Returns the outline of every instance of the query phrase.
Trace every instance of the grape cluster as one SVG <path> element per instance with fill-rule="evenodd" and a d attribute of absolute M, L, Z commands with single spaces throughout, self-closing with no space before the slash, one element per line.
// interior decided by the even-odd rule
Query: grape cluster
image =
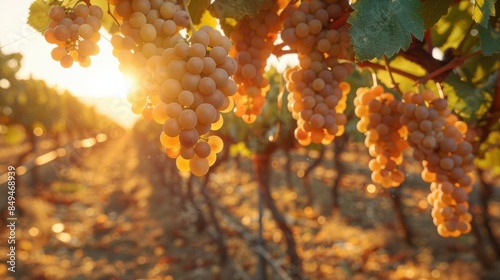
<path fill-rule="evenodd" d="M 432 214 L 434 223 L 437 227 L 438 233 L 442 236 L 447 237 L 451 236 L 456 237 L 471 230 L 470 222 L 472 217 L 469 212 L 468 195 L 472 190 L 472 173 L 474 169 L 473 162 L 472 145 L 465 139 L 468 129 L 467 125 L 450 112 L 446 98 L 436 98 L 432 91 L 426 90 L 421 93 L 406 93 L 403 97 L 403 102 L 397 107 L 401 115 L 400 120 L 402 124 L 406 125 L 408 130 L 408 144 L 414 148 L 413 156 L 416 160 L 421 161 L 424 168 L 422 175 L 423 180 L 430 183 L 431 192 L 428 197 L 428 201 L 433 207 Z"/>
<path fill-rule="evenodd" d="M 146 71 L 148 59 L 153 56 L 161 56 L 165 49 L 170 48 L 177 42 L 171 38 L 175 35 L 178 35 L 180 30 L 189 24 L 189 15 L 184 9 L 182 5 L 182 1 L 172 0 L 123 0 L 110 3 L 115 5 L 113 12 L 122 22 L 120 26 L 121 34 L 114 34 L 111 39 L 111 43 L 113 47 L 113 55 L 118 58 L 120 65 L 120 71 L 126 75 L 134 78 L 139 84 L 129 93 L 128 100 L 132 105 L 132 111 L 138 114 L 147 110 L 148 96 L 157 96 L 158 89 L 163 80 L 163 77 L 154 77 L 153 79 L 148 76 Z M 151 100 L 155 105 L 158 100 Z M 152 92 L 152 88 L 156 88 L 156 92 Z"/>
<path fill-rule="evenodd" d="M 237 65 L 235 60 L 227 54 L 232 46 L 230 40 L 218 31 L 208 26 L 204 26 L 194 33 L 189 40 L 183 39 L 181 35 L 174 36 L 172 46 L 174 47 L 165 49 L 161 56 L 155 55 L 148 59 L 147 68 L 151 77 L 161 77 L 162 83 L 158 90 L 159 102 L 154 106 L 152 114 L 154 120 L 164 125 L 160 139 L 169 157 L 175 158 L 179 170 L 190 171 L 197 176 L 201 176 L 207 173 L 210 166 L 214 164 L 216 158 L 216 154 L 222 150 L 223 144 L 221 138 L 210 133 L 219 129 L 223 123 L 223 119 L 220 113 L 231 110 L 234 104 L 232 98 L 237 89 L 236 83 L 230 78 L 236 71 Z"/>
<path fill-rule="evenodd" d="M 44 33 L 45 40 L 49 43 L 57 45 L 51 52 L 51 56 L 55 61 L 59 61 L 62 67 L 67 68 L 71 67 L 74 62 L 78 62 L 81 67 L 88 67 L 91 63 L 90 56 L 94 56 L 98 54 L 99 50 L 97 43 L 101 37 L 98 32 L 101 27 L 101 20 L 103 16 L 103 10 L 98 6 L 94 5 L 88 6 L 85 4 L 78 4 L 74 8 L 66 10 L 63 6 L 54 6 L 50 9 L 49 14 L 51 20 L 48 27 Z"/>
<path fill-rule="evenodd" d="M 403 182 L 405 178 L 404 174 L 399 168 L 403 160 L 403 151 L 408 148 L 408 144 L 406 140 L 407 134 L 407 128 L 400 123 L 400 114 L 398 110 L 399 101 L 395 99 L 393 94 L 385 92 L 382 86 L 377 85 L 371 88 L 359 88 L 354 99 L 355 113 L 360 119 L 357 125 L 358 131 L 365 134 L 365 145 L 369 150 L 372 159 L 369 163 L 369 168 L 372 172 L 372 181 L 381 185 L 386 188 L 397 187 Z"/>
<path fill-rule="evenodd" d="M 300 144 L 307 145 L 312 142 L 328 144 L 338 135 L 343 134 L 347 118 L 343 113 L 346 107 L 346 96 L 350 89 L 349 85 L 343 81 L 352 69 L 351 65 L 340 61 L 351 56 L 350 40 L 346 23 L 340 27 L 332 29 L 332 24 L 344 13 L 348 13 L 349 6 L 348 1 L 328 1 L 312 0 L 303 2 L 298 6 L 289 6 L 281 14 L 288 15 L 283 24 L 281 35 L 284 42 L 293 50 L 297 51 L 300 65 L 285 72 L 285 78 L 287 82 L 287 89 L 291 92 L 288 96 L 288 107 L 297 123 L 297 127 L 294 134 Z"/>
<path fill-rule="evenodd" d="M 347 94 L 350 92 L 350 84 L 343 82 L 339 82 L 333 79 L 332 74 L 329 70 L 325 69 L 319 73 L 317 73 L 309 69 L 305 70 L 292 68 L 285 73 L 285 78 L 287 81 L 287 89 L 291 92 L 288 96 L 288 108 L 294 118 L 297 122 L 297 127 L 294 133 L 296 138 L 300 144 L 305 146 L 311 143 L 318 143 L 329 144 L 338 135 L 342 135 L 347 119 L 343 113 L 346 107 Z"/>
<path fill-rule="evenodd" d="M 211 134 L 223 125 L 222 113 L 233 109 L 234 103 L 232 96 L 237 92 L 237 85 L 230 77 L 236 73 L 238 63 L 228 55 L 232 45 L 230 39 L 209 26 L 203 26 L 197 31 L 192 30 L 192 37 L 184 37 L 179 32 L 189 24 L 190 19 L 182 1 L 172 0 L 119 0 L 111 2 L 115 7 L 113 12 L 122 22 L 120 28 L 121 34 L 114 34 L 111 41 L 114 48 L 113 53 L 120 61 L 120 70 L 126 74 L 135 76 L 138 84 L 129 95 L 128 99 L 135 113 L 142 113 L 145 118 L 150 118 L 164 126 L 160 136 L 160 141 L 169 157 L 175 158 L 178 169 L 184 171 L 190 171 L 197 176 L 205 175 L 216 160 L 216 156 L 223 148 L 222 138 Z"/>
<path fill-rule="evenodd" d="M 318 52 L 331 59 L 352 59 L 352 47 L 350 44 L 349 25 L 343 21 L 338 27 L 335 20 L 341 19 L 344 13 L 350 13 L 349 1 L 345 0 L 310 0 L 308 1 L 302 1 L 298 7 L 294 6 L 289 6 L 283 11 L 282 15 L 287 17 L 284 22 L 281 37 L 285 43 L 300 54 L 307 54 L 313 52 Z"/>
<path fill-rule="evenodd" d="M 282 23 L 281 19 L 278 15 L 280 8 L 276 1 L 264 1 L 255 17 L 247 17 L 238 22 L 231 34 L 231 38 L 233 41 L 233 46 L 229 54 L 235 58 L 238 64 L 238 69 L 234 76 L 234 80 L 238 83 L 238 90 L 234 97 L 236 105 L 234 113 L 248 123 L 252 123 L 261 112 L 265 101 L 265 94 L 269 86 L 269 81 L 264 75 L 267 60 L 273 51 L 273 44 L 277 37 L 278 32 L 281 28 Z"/>

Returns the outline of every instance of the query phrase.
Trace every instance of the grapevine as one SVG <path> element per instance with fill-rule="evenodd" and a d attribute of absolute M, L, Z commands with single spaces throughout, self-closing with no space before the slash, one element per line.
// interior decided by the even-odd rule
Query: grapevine
<path fill-rule="evenodd" d="M 471 231 L 472 216 L 468 200 L 473 188 L 475 167 L 474 148 L 482 144 L 469 131 L 485 122 L 489 134 L 494 128 L 499 116 L 489 109 L 500 99 L 483 98 L 483 104 L 467 116 L 457 104 L 466 100 L 459 83 L 467 81 L 481 93 L 489 90 L 487 81 L 472 70 L 462 71 L 468 61 L 487 55 L 495 55 L 500 49 L 493 34 L 487 18 L 480 20 L 475 13 L 463 40 L 451 46 L 439 41 L 439 47 L 433 45 L 434 26 L 439 24 L 435 14 L 420 19 L 421 13 L 410 13 L 415 7 L 428 13 L 429 1 L 412 1 L 407 7 L 396 1 L 376 1 L 318 0 L 287 1 L 269 0 L 257 1 L 254 8 L 242 5 L 242 13 L 230 8 L 221 8 L 223 1 L 206 2 L 208 11 L 193 12 L 186 0 L 108 0 L 108 14 L 90 1 L 79 1 L 73 5 L 54 1 L 48 10 L 49 20 L 43 30 L 44 39 L 55 46 L 49 55 L 65 69 L 77 62 L 81 67 L 90 67 L 90 57 L 99 54 L 100 31 L 106 18 L 111 17 L 119 27 L 109 38 L 113 56 L 119 61 L 119 71 L 136 81 L 127 98 L 133 112 L 161 125 L 158 141 L 167 157 L 174 158 L 178 169 L 199 176 L 207 175 L 225 144 L 219 134 L 226 114 L 233 114 L 249 124 L 266 117 L 266 97 L 271 83 L 265 73 L 269 70 L 268 59 L 292 54 L 295 63 L 281 73 L 285 82 L 281 91 L 287 93 L 286 107 L 294 121 L 294 135 L 289 140 L 304 146 L 315 144 L 327 145 L 346 132 L 349 122 L 358 117 L 356 129 L 364 135 L 364 143 L 371 158 L 369 165 L 372 182 L 386 189 L 400 186 L 405 180 L 404 162 L 410 157 L 421 164 L 423 180 L 431 185 L 427 199 L 438 234 L 444 237 L 457 237 Z M 373 84 L 346 82 L 363 68 L 369 68 L 374 74 Z M 471 4 L 467 1 L 454 1 L 441 12 L 468 13 Z M 453 89 L 437 97 L 428 84 L 432 80 Z M 493 73 L 497 64 L 481 62 L 481 72 Z M 494 153 L 482 155 L 483 160 L 498 160 L 498 147 L 491 147 Z M 393 67 L 394 62 L 409 68 L 419 65 L 418 70 Z M 368 28 L 372 22 L 381 29 L 375 31 Z M 410 79 L 411 85 L 399 85 L 403 79 Z M 433 51 L 444 53 L 441 59 L 434 57 Z M 451 74 L 460 81 L 445 79 Z M 404 87 L 404 95 L 395 94 Z M 395 11 L 376 16 L 381 11 Z M 195 27 L 193 17 L 201 23 Z M 479 166 L 484 168 L 484 162 L 478 161 Z"/>

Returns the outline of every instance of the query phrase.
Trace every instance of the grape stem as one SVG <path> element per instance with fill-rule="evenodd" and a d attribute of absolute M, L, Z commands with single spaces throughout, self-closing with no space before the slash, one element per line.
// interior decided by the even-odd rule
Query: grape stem
<path fill-rule="evenodd" d="M 195 32 L 196 30 L 193 23 L 192 19 L 189 13 L 188 6 L 188 0 L 183 0 L 184 6 L 185 11 L 188 13 L 189 19 L 189 24 L 191 31 L 191 32 Z"/>
<path fill-rule="evenodd" d="M 392 70 L 389 64 L 389 61 L 386 55 L 385 54 L 383 58 L 385 63 L 385 68 L 386 70 L 389 74 L 391 81 L 392 84 L 391 87 L 398 91 L 402 96 L 403 94 L 399 88 L 399 84 L 395 81 L 392 71 Z"/>
<path fill-rule="evenodd" d="M 424 34 L 424 39 L 427 44 L 426 45 L 426 49 L 428 53 L 432 53 L 433 47 L 431 29 L 428 29 Z"/>
<path fill-rule="evenodd" d="M 410 79 L 414 81 L 416 81 L 421 78 L 417 76 L 409 73 L 405 71 L 392 67 L 391 66 L 391 70 L 392 72 L 400 75 Z M 370 67 L 374 69 L 385 70 L 386 70 L 386 67 L 382 65 L 377 64 L 369 61 L 365 61 L 361 62 L 358 62 L 357 65 L 361 67 Z"/>
<path fill-rule="evenodd" d="M 109 14 L 113 19 L 118 26 L 119 27 L 121 26 L 117 19 L 116 20 L 115 16 L 111 13 L 110 4 L 108 0 L 107 7 L 107 14 Z"/>
<path fill-rule="evenodd" d="M 454 68 L 463 64 L 466 60 L 470 58 L 482 54 L 481 50 L 479 50 L 475 52 L 464 56 L 455 58 L 445 65 L 439 68 L 425 76 L 421 78 L 416 80 L 418 84 L 419 83 L 425 83 L 430 80 Z"/>

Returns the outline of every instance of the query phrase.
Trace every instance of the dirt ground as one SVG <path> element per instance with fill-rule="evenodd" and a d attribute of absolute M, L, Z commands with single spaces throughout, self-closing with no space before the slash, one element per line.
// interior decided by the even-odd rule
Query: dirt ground
<path fill-rule="evenodd" d="M 251 160 L 232 157 L 220 164 L 211 175 L 207 187 L 211 201 L 201 196 L 202 180 L 191 180 L 193 193 L 189 193 L 187 178 L 178 176 L 168 168 L 161 177 L 155 166 L 159 156 L 148 150 L 129 132 L 122 137 L 108 141 L 90 149 L 78 151 L 74 157 L 56 160 L 19 177 L 17 190 L 16 273 L 8 273 L 6 261 L 7 241 L 0 242 L 0 278 L 21 280 L 64 279 L 185 279 L 253 279 L 257 271 L 258 260 L 255 243 L 258 230 L 258 195 Z M 389 192 L 371 184 L 367 169 L 368 155 L 359 145 L 349 144 L 341 158 L 347 168 L 339 183 L 339 211 L 333 212 L 331 189 L 338 174 L 333 165 L 333 154 L 330 146 L 321 164 L 309 175 L 314 199 L 309 207 L 301 178 L 308 166 L 319 154 L 303 150 L 293 151 L 290 174 L 285 169 L 287 158 L 281 151 L 273 155 L 270 187 L 277 205 L 291 229 L 297 243 L 297 253 L 302 258 L 303 279 L 500 279 L 500 262 L 495 255 L 481 225 L 477 226 L 484 238 L 478 240 L 472 233 L 453 240 L 439 237 L 433 224 L 426 200 L 428 186 L 419 179 L 417 164 L 407 163 L 407 181 L 401 191 L 403 212 L 412 236 L 413 246 L 406 243 L 403 229 L 397 218 Z M 268 279 L 287 279 L 278 275 L 276 268 L 289 273 L 285 239 L 267 209 L 262 216 L 266 255 L 272 259 L 272 264 L 265 267 Z M 500 238 L 500 188 L 496 188 L 489 207 L 494 235 Z M 217 228 L 211 220 L 210 211 L 215 214 L 227 247 L 228 258 L 221 264 Z M 479 211 L 478 194 L 473 194 L 471 202 L 473 211 Z M 486 268 L 481 256 L 489 262 L 492 268 Z M 209 207 L 209 201 L 215 206 L 212 211 Z"/>

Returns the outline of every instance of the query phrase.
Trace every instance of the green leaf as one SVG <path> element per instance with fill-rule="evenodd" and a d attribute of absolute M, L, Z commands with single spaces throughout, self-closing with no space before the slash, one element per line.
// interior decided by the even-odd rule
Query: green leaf
<path fill-rule="evenodd" d="M 27 24 L 34 28 L 36 30 L 43 34 L 45 29 L 48 25 L 51 20 L 49 16 L 50 5 L 49 1 L 45 0 L 36 0 L 30 5 L 29 10 L 29 15 L 27 20 Z"/>
<path fill-rule="evenodd" d="M 500 32 L 496 30 L 489 26 L 486 28 L 482 26 L 478 25 L 480 26 L 477 26 L 479 33 L 481 49 L 484 55 L 490 55 L 499 51 L 500 49 Z"/>
<path fill-rule="evenodd" d="M 255 0 L 251 1 L 247 0 L 215 0 L 208 8 L 209 12 L 215 17 L 221 19 L 228 18 L 232 18 L 239 21 L 246 16 L 254 16 L 259 9 L 261 4 L 265 0 Z"/>
<path fill-rule="evenodd" d="M 459 48 L 464 37 L 469 31 L 469 27 L 474 23 L 470 14 L 473 5 L 467 1 L 460 1 L 459 3 L 454 5 L 449 9 L 448 14 L 440 19 L 431 30 L 433 46 L 440 48 L 443 52 L 450 48 Z"/>
<path fill-rule="evenodd" d="M 220 24 L 223 31 L 225 35 L 229 37 L 230 35 L 237 23 L 237 21 L 233 19 L 229 18 L 224 18 L 226 19 L 220 20 Z"/>
<path fill-rule="evenodd" d="M 104 14 L 102 19 L 101 22 L 102 27 L 107 30 L 110 34 L 112 34 L 116 33 L 119 29 L 119 28 L 112 16 L 108 13 L 107 14 L 108 8 L 108 0 L 92 0 L 91 3 L 98 6 L 103 10 Z"/>
<path fill-rule="evenodd" d="M 70 5 L 71 1 L 47 0 L 35 0 L 31 5 L 29 9 L 29 14 L 28 18 L 27 23 L 31 26 L 36 30 L 43 34 L 44 30 L 48 25 L 50 21 L 49 12 L 51 7 L 57 5 L 61 6 L 73 7 L 73 4 Z M 104 13 L 101 23 L 102 27 L 112 34 L 118 31 L 118 26 L 112 16 L 107 13 L 108 9 L 108 0 L 92 0 L 92 5 L 100 6 Z"/>
<path fill-rule="evenodd" d="M 425 29 L 432 27 L 436 23 L 437 23 L 442 16 L 447 14 L 449 8 L 453 0 L 426 0 L 423 4 L 423 10 L 422 14 L 424 22 Z"/>
<path fill-rule="evenodd" d="M 201 23 L 202 17 L 207 10 L 207 9 L 210 4 L 210 0 L 191 0 L 189 5 L 188 6 L 189 13 L 192 21 L 194 25 L 197 25 Z"/>
<path fill-rule="evenodd" d="M 215 29 L 217 25 L 217 21 L 206 9 L 205 11 L 197 24 L 196 23 L 194 24 L 195 30 L 199 30 L 201 26 L 210 26 L 214 28 Z"/>
<path fill-rule="evenodd" d="M 495 1 L 497 0 L 475 0 L 474 6 L 473 9 L 473 17 L 474 21 L 481 25 L 481 26 L 486 28 L 488 25 L 490 16 L 495 16 Z"/>
<path fill-rule="evenodd" d="M 482 118 L 483 115 L 487 113 L 492 100 L 492 93 L 494 92 L 497 76 L 497 72 L 494 72 L 483 81 L 481 85 L 476 85 L 467 80 L 461 79 L 459 75 L 454 74 L 448 76 L 443 84 L 443 92 L 446 97 L 447 95 L 448 102 L 453 111 L 468 123 L 471 123 L 478 119 Z"/>
<path fill-rule="evenodd" d="M 402 0 L 398 1 L 388 0 L 381 0 L 377 1 L 358 1 L 352 6 L 355 11 L 349 16 L 348 23 L 352 24 L 350 32 L 357 60 L 367 60 L 375 58 L 382 58 L 384 54 L 390 57 L 396 53 L 401 49 L 406 50 L 409 46 L 412 40 L 412 33 L 417 39 L 422 40 L 424 35 L 424 22 L 421 14 L 423 6 L 420 0 Z"/>

